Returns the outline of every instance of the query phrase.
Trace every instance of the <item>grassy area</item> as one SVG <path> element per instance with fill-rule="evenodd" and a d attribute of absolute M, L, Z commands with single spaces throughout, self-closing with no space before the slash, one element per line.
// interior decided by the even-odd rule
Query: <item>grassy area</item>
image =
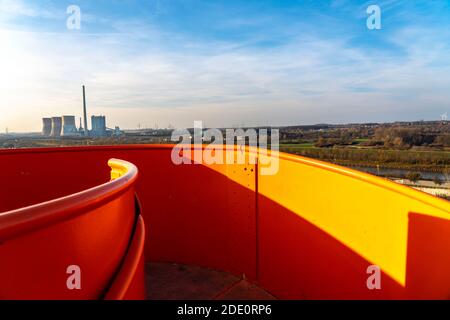
<path fill-rule="evenodd" d="M 429 150 L 427 151 L 421 150 L 396 150 L 378 149 L 371 147 L 356 147 L 352 146 L 330 147 L 315 147 L 314 142 L 306 142 L 302 141 L 301 143 L 280 143 L 280 151 L 300 155 L 346 166 L 374 167 L 402 169 L 413 171 L 428 171 L 446 173 L 450 174 L 450 151 Z M 64 146 L 87 145 L 108 145 L 136 143 L 149 143 L 147 144 L 169 142 L 169 137 L 150 137 L 152 136 L 132 137 L 123 136 L 121 137 L 114 137 L 93 139 L 89 138 L 61 139 L 5 139 L 0 141 L 0 145 L 6 148 L 13 147 L 17 148 L 34 147 L 49 147 Z M 360 143 L 368 139 L 356 139 L 355 143 Z"/>
<path fill-rule="evenodd" d="M 298 148 L 310 148 L 314 147 L 314 143 L 301 143 L 299 144 L 280 144 L 280 148 L 289 148 L 293 149 Z"/>
<path fill-rule="evenodd" d="M 371 139 L 367 138 L 359 138 L 352 140 L 356 143 L 359 143 L 368 141 Z"/>

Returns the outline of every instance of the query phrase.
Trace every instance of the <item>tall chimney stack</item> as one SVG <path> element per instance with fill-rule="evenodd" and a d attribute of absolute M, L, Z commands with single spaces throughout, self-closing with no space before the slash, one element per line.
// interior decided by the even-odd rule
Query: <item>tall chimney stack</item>
<path fill-rule="evenodd" d="M 85 136 L 88 136 L 88 126 L 87 119 L 86 102 L 85 87 L 83 84 L 82 88 L 83 92 L 83 106 L 84 124 L 84 132 Z"/>

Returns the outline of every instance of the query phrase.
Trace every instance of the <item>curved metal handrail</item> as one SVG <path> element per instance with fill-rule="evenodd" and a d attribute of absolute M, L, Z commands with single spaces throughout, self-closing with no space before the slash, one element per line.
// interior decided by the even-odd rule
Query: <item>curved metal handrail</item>
<path fill-rule="evenodd" d="M 18 236 L 24 233 L 33 231 L 68 219 L 84 213 L 88 210 L 96 208 L 109 201 L 119 196 L 129 189 L 137 179 L 138 173 L 137 167 L 131 163 L 116 159 L 112 159 L 107 162 L 111 169 L 113 180 L 100 185 L 74 194 L 30 206 L 2 213 L 0 213 L 0 243 Z"/>

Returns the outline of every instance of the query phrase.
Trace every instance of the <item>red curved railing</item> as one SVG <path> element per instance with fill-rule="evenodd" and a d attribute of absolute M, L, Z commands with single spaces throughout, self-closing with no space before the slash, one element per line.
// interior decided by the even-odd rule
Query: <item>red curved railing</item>
<path fill-rule="evenodd" d="M 60 198 L 3 213 L 0 216 L 0 241 L 3 242 L 27 232 L 31 232 L 37 229 L 50 226 L 61 221 L 66 220 L 94 209 L 117 198 L 123 193 L 130 189 L 136 181 L 138 174 L 137 168 L 133 164 L 114 159 L 111 159 L 108 163 L 111 168 L 111 175 L 115 175 L 115 179 L 102 185 L 70 195 Z M 40 182 L 36 180 L 36 185 Z"/>
<path fill-rule="evenodd" d="M 120 270 L 114 279 L 112 284 L 104 298 L 107 300 L 133 300 L 142 299 L 146 296 L 145 287 L 144 262 L 145 225 L 142 216 L 139 216 L 138 219 L 132 242 Z"/>
<path fill-rule="evenodd" d="M 138 227 L 134 233 L 135 226 L 138 221 L 135 206 L 135 185 L 138 174 L 137 168 L 132 164 L 124 161 L 112 159 L 109 163 L 113 180 L 77 193 L 0 214 L 0 255 L 2 263 L 0 265 L 0 298 L 13 299 L 90 299 L 103 297 L 115 277 L 120 267 L 129 263 L 125 257 L 128 251 L 133 233 L 142 239 L 142 227 Z M 74 274 L 70 266 L 79 267 L 80 288 L 68 286 L 69 277 Z M 35 187 L 46 181 L 35 180 Z M 46 171 L 52 169 L 45 166 Z M 136 267 L 129 271 L 137 271 Z"/>

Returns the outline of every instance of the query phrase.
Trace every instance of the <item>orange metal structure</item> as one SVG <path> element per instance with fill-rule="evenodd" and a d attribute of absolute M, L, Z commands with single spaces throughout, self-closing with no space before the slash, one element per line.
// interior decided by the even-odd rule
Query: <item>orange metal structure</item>
<path fill-rule="evenodd" d="M 173 145 L 132 145 L 120 146 L 6 150 L 0 151 L 1 180 L 0 219 L 0 299 L 144 299 L 144 261 L 183 263 L 217 269 L 245 276 L 280 299 L 369 299 L 450 298 L 450 203 L 423 193 L 374 176 L 318 161 L 290 155 L 271 153 L 279 158 L 279 171 L 271 176 L 261 173 L 268 156 L 252 149 L 232 152 L 245 154 L 246 163 L 240 164 L 174 164 L 171 159 Z M 81 290 L 69 290 L 66 284 L 68 265 L 78 265 L 81 270 Z M 380 289 L 369 290 L 367 267 L 378 265 L 382 272 Z M 252 154 L 259 160 L 254 165 L 247 160 Z"/>

